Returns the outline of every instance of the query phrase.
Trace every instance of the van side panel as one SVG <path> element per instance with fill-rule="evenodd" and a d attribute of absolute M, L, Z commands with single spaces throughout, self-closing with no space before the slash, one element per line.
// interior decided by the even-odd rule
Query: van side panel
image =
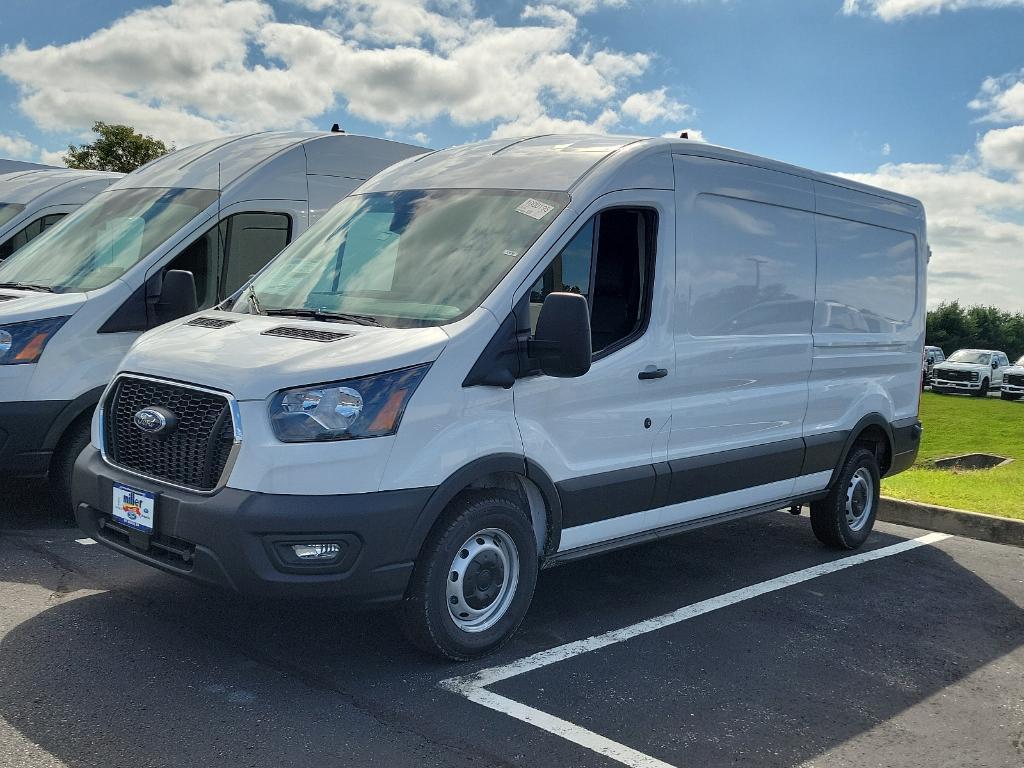
<path fill-rule="evenodd" d="M 676 156 L 677 250 L 677 302 L 675 344 L 683 385 L 673 407 L 673 422 L 668 454 L 673 471 L 669 503 L 685 502 L 702 495 L 693 483 L 704 485 L 699 476 L 685 470 L 691 458 L 719 454 L 725 459 L 733 449 L 754 450 L 731 474 L 737 484 L 721 492 L 765 485 L 765 494 L 777 494 L 779 481 L 785 497 L 802 467 L 802 424 L 807 403 L 807 377 L 811 354 L 811 328 L 815 265 L 812 184 L 801 177 L 726 161 L 690 156 Z"/>
<path fill-rule="evenodd" d="M 845 435 L 867 414 L 877 413 L 888 423 L 916 416 L 920 391 L 920 361 L 924 335 L 926 246 L 923 215 L 920 209 L 881 197 L 815 181 L 818 213 L 816 219 L 818 262 L 813 336 L 814 344 L 805 435 Z"/>

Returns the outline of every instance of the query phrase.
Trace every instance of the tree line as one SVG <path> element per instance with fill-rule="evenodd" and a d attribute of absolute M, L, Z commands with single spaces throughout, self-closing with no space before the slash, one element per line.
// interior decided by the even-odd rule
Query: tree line
<path fill-rule="evenodd" d="M 964 308 L 958 301 L 941 302 L 937 309 L 927 312 L 926 344 L 941 347 L 947 355 L 958 349 L 967 348 L 991 349 L 1004 351 L 1014 361 L 1024 354 L 1024 312 L 1011 313 L 993 306 L 972 306 Z"/>

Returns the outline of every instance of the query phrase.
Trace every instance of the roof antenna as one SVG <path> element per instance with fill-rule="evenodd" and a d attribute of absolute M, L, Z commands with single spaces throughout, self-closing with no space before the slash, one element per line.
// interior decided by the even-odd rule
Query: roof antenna
<path fill-rule="evenodd" d="M 680 139 L 689 139 L 689 132 L 687 131 L 682 131 L 679 136 Z"/>
<path fill-rule="evenodd" d="M 329 131 L 332 133 L 345 133 L 344 129 L 341 129 L 339 123 L 334 123 Z"/>

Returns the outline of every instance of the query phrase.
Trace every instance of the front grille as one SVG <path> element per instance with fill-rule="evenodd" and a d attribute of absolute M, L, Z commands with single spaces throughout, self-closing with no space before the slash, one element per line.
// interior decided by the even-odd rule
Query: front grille
<path fill-rule="evenodd" d="M 978 377 L 977 372 L 953 369 L 941 369 L 934 372 L 935 378 L 946 381 L 956 381 L 960 382 L 977 381 Z"/>
<path fill-rule="evenodd" d="M 202 316 L 189 321 L 185 325 L 196 327 L 201 327 L 214 329 L 218 329 L 226 327 L 235 323 L 237 321 Z"/>
<path fill-rule="evenodd" d="M 321 342 L 330 342 L 345 338 L 351 334 L 306 328 L 286 327 L 276 327 L 263 332 L 262 335 L 274 336 Z"/>
<path fill-rule="evenodd" d="M 229 402 L 226 396 L 171 383 L 125 376 L 118 379 L 104 405 L 104 442 L 107 458 L 115 465 L 148 477 L 200 491 L 211 491 L 217 486 L 225 470 L 234 442 L 234 426 Z M 177 427 L 165 435 L 155 435 L 144 432 L 135 425 L 134 416 L 141 409 L 155 406 L 165 408 L 177 417 Z"/>
<path fill-rule="evenodd" d="M 1024 374 L 1010 374 L 1005 377 L 1006 383 L 1015 386 L 1024 386 Z"/>

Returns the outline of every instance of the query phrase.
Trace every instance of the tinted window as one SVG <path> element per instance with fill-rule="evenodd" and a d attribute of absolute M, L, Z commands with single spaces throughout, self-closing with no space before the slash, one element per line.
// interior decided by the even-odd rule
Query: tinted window
<path fill-rule="evenodd" d="M 911 321 L 916 305 L 917 277 L 917 251 L 915 238 L 909 234 L 862 223 L 819 215 L 817 219 L 818 257 L 817 302 L 814 331 L 834 332 L 889 333 Z"/>
<path fill-rule="evenodd" d="M 814 285 L 814 225 L 811 213 L 745 200 L 702 194 L 697 199 L 692 221 L 694 249 L 689 266 L 690 288 L 689 332 L 696 336 L 810 333 Z"/>
<path fill-rule="evenodd" d="M 651 211 L 616 209 L 601 213 L 589 220 L 555 258 L 531 289 L 529 294 L 531 330 L 535 330 L 538 316 L 545 297 L 551 292 L 566 292 L 579 293 L 587 298 L 591 312 L 592 347 L 595 354 L 612 347 L 635 334 L 642 326 L 649 303 L 649 285 L 656 221 Z"/>
<path fill-rule="evenodd" d="M 0 245 L 0 260 L 6 259 L 13 253 L 44 232 L 62 219 L 68 214 L 56 213 L 43 216 L 31 223 Z"/>
<path fill-rule="evenodd" d="M 233 293 L 284 248 L 289 238 L 289 219 L 287 215 L 271 213 L 240 213 L 231 216 L 202 234 L 175 258 L 166 268 L 192 272 L 195 282 L 199 309 L 209 308 Z"/>
<path fill-rule="evenodd" d="M 287 245 L 289 239 L 290 221 L 288 215 L 272 213 L 241 213 L 230 217 L 227 241 L 228 254 L 220 294 L 222 298 L 230 295 L 258 272 Z"/>

